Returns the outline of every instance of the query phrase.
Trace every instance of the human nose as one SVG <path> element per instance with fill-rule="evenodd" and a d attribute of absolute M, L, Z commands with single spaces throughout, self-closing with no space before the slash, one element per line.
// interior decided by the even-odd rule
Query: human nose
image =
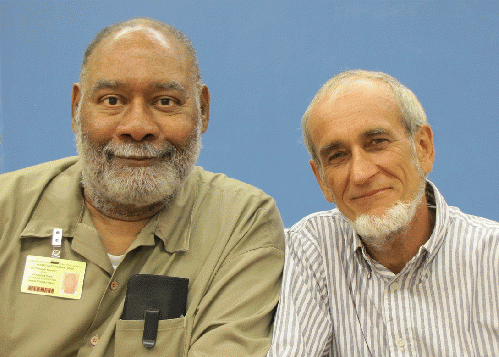
<path fill-rule="evenodd" d="M 153 111 L 142 101 L 137 100 L 137 101 L 130 103 L 130 105 L 125 112 L 117 128 L 117 135 L 121 140 L 146 141 L 154 141 L 159 135 L 159 127 L 154 117 Z"/>
<path fill-rule="evenodd" d="M 351 172 L 350 176 L 353 183 L 361 185 L 365 183 L 372 177 L 376 174 L 378 170 L 376 165 L 373 161 L 369 154 L 360 149 L 359 149 L 352 152 L 351 168 Z"/>

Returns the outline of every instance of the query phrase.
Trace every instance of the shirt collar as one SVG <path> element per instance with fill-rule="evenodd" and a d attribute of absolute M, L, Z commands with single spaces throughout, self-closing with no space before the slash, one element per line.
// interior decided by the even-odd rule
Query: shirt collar
<path fill-rule="evenodd" d="M 432 234 L 426 243 L 421 248 L 428 252 L 426 263 L 427 264 L 434 258 L 445 239 L 448 226 L 449 208 L 442 195 L 431 181 L 428 181 L 427 190 L 427 199 L 429 207 L 436 209 L 435 221 Z"/>
<path fill-rule="evenodd" d="M 427 180 L 426 195 L 429 208 L 436 210 L 436 216 L 433 231 L 427 242 L 420 247 L 417 256 L 425 254 L 427 258 L 425 263 L 428 264 L 435 257 L 445 238 L 448 225 L 446 224 L 449 214 L 447 205 L 443 197 L 436 187 L 431 181 Z M 362 257 L 364 261 L 369 263 L 371 259 L 368 254 L 363 243 L 353 227 L 350 225 L 352 233 L 352 243 L 353 253 L 357 253 L 359 257 Z"/>
<path fill-rule="evenodd" d="M 141 237 L 156 237 L 163 241 L 165 249 L 171 253 L 178 251 L 189 251 L 190 239 L 192 226 L 193 212 L 196 206 L 196 202 L 198 195 L 198 179 L 199 175 L 197 173 L 200 168 L 196 167 L 187 178 L 174 200 L 164 209 L 151 219 L 141 232 L 138 238 L 130 248 L 132 249 L 135 245 L 141 245 L 142 241 Z"/>
<path fill-rule="evenodd" d="M 29 220 L 25 228 L 21 234 L 21 238 L 30 237 L 37 237 L 42 238 L 51 237 L 53 228 L 62 228 L 64 238 L 72 237 L 76 228 L 77 223 L 81 221 L 84 209 L 84 203 L 81 185 L 81 162 L 77 161 L 76 163 L 60 173 L 51 180 L 46 186 L 41 194 Z"/>
<path fill-rule="evenodd" d="M 81 222 L 85 209 L 81 181 L 82 162 L 78 160 L 75 164 L 56 176 L 47 184 L 34 209 L 31 217 L 22 233 L 21 238 L 31 237 L 46 238 L 51 237 L 53 228 L 62 228 L 64 238 L 72 238 L 77 227 Z M 191 214 L 196 205 L 200 167 L 195 167 L 184 183 L 177 196 L 168 206 L 149 221 L 130 248 L 131 249 L 141 245 L 154 245 L 154 236 L 163 241 L 165 249 L 170 252 L 181 251 L 187 251 L 189 247 L 193 213 Z"/>

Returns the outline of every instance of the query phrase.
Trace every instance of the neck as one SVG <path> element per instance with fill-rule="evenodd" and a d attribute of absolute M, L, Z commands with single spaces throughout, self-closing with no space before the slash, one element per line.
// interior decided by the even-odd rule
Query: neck
<path fill-rule="evenodd" d="M 99 206 L 95 205 L 92 200 L 85 196 L 85 204 L 89 212 L 95 227 L 97 230 L 105 248 L 108 253 L 114 255 L 120 255 L 124 254 L 140 232 L 144 228 L 151 218 L 165 207 L 166 203 L 160 203 L 145 207 L 138 208 L 127 205 L 113 205 L 112 210 L 101 210 Z"/>
<path fill-rule="evenodd" d="M 426 196 L 424 198 L 417 209 L 415 214 L 408 228 L 401 232 L 395 234 L 387 241 L 385 245 L 381 247 L 377 247 L 366 245 L 367 251 L 371 257 L 391 271 L 396 274 L 400 272 L 405 266 L 417 253 L 422 245 L 426 243 L 432 234 L 435 220 L 435 212 L 429 209 L 427 206 Z"/>
<path fill-rule="evenodd" d="M 174 195 L 168 196 L 162 200 L 145 206 L 138 206 L 131 204 L 123 204 L 112 200 L 97 194 L 94 190 L 88 189 L 84 189 L 85 202 L 93 207 L 98 213 L 111 219 L 123 221 L 139 221 L 150 218 L 165 208 L 173 199 Z"/>

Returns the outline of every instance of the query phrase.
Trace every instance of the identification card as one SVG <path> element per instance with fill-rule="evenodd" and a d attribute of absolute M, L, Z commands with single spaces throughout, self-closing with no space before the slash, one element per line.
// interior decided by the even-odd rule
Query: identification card
<path fill-rule="evenodd" d="M 34 294 L 47 295 L 72 299 L 81 299 L 83 280 L 85 272 L 86 263 L 77 261 L 61 259 L 54 259 L 49 257 L 33 256 L 28 255 L 22 281 L 21 292 Z"/>

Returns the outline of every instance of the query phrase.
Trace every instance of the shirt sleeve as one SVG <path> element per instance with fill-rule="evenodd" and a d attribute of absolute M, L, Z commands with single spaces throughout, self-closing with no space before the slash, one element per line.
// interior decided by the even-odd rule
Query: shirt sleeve
<path fill-rule="evenodd" d="M 332 325 L 328 305 L 327 291 L 324 274 L 322 268 L 322 259 L 316 245 L 306 239 L 299 233 L 288 231 L 286 239 L 285 264 L 280 299 L 275 321 L 272 345 L 267 357 L 287 357 L 296 356 L 319 357 L 328 355 L 332 331 Z"/>
<path fill-rule="evenodd" d="M 477 354 L 485 356 L 497 356 L 499 349 L 499 283 L 499 243 L 499 233 L 496 226 L 481 237 L 475 237 L 477 267 L 476 272 L 477 276 L 474 279 L 475 290 L 473 295 L 474 307 L 470 327 Z"/>
<path fill-rule="evenodd" d="M 278 300 L 284 262 L 283 225 L 276 207 L 269 210 L 264 210 L 254 213 L 250 223 L 235 229 L 233 236 L 237 236 L 237 242 L 214 275 L 213 280 L 198 307 L 194 319 L 194 328 L 191 338 L 188 357 L 213 356 L 242 357 L 258 356 L 264 357 L 270 348 L 273 319 Z"/>

